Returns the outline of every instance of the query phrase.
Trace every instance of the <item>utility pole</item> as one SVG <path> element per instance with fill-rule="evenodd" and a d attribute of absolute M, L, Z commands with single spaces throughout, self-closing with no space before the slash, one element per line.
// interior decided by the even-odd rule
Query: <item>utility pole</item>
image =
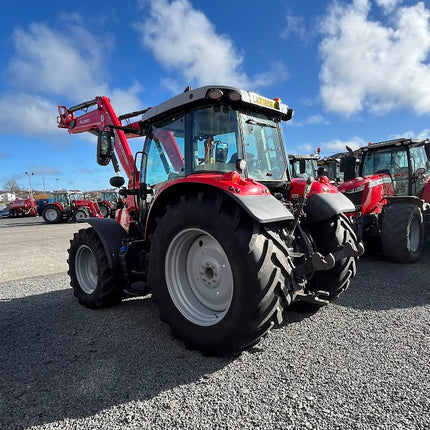
<path fill-rule="evenodd" d="M 33 201 L 33 195 L 31 183 L 31 176 L 35 174 L 32 172 L 27 172 L 26 170 L 25 174 L 28 176 L 29 180 L 29 185 L 30 197 Z"/>

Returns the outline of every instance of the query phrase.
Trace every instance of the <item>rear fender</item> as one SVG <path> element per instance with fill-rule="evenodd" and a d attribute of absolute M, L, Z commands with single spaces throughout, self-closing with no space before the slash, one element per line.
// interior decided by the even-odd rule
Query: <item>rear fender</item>
<path fill-rule="evenodd" d="M 320 194 L 313 194 L 308 197 L 304 210 L 307 221 L 314 223 L 322 221 L 340 213 L 354 212 L 355 208 L 354 204 L 347 197 L 340 193 L 322 193 Z"/>
<path fill-rule="evenodd" d="M 119 251 L 122 245 L 122 240 L 128 236 L 126 232 L 122 226 L 114 220 L 109 218 L 89 218 L 84 221 L 90 224 L 98 235 L 103 245 L 110 269 L 116 269 L 120 265 L 118 257 Z"/>
<path fill-rule="evenodd" d="M 51 202 L 53 203 L 49 203 L 44 206 L 44 209 L 48 207 L 52 207 L 53 206 L 57 208 L 62 212 L 66 211 L 65 210 L 64 207 L 60 204 L 56 202 Z"/>
<path fill-rule="evenodd" d="M 163 215 L 166 206 L 176 201 L 182 196 L 196 195 L 201 192 L 206 193 L 222 192 L 228 198 L 235 202 L 248 214 L 259 223 L 266 223 L 293 220 L 294 216 L 281 202 L 272 195 L 268 193 L 257 195 L 244 195 L 207 184 L 187 182 L 182 182 L 164 189 L 153 201 L 146 220 L 146 232 L 145 237 L 147 237 L 156 229 L 156 218 Z"/>

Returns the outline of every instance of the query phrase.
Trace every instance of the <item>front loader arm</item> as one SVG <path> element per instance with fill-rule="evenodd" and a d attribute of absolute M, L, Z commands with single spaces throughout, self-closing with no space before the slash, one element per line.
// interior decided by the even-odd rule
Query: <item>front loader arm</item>
<path fill-rule="evenodd" d="M 70 108 L 63 106 L 58 106 L 59 115 L 57 119 L 58 127 L 68 129 L 70 134 L 76 134 L 84 132 L 89 132 L 96 135 L 105 128 L 113 125 L 112 130 L 114 134 L 114 149 L 117 157 L 130 183 L 137 185 L 139 181 L 139 174 L 135 166 L 133 154 L 124 131 L 117 128 L 122 127 L 121 121 L 116 114 L 110 102 L 109 98 L 102 96 L 89 101 L 81 103 Z M 134 137 L 141 135 L 139 124 L 136 122 L 127 126 L 129 136 Z M 76 111 L 85 111 L 82 115 L 75 116 Z M 135 134 L 129 131 L 133 129 L 137 130 Z M 96 105 L 94 109 L 90 110 L 88 109 Z"/>

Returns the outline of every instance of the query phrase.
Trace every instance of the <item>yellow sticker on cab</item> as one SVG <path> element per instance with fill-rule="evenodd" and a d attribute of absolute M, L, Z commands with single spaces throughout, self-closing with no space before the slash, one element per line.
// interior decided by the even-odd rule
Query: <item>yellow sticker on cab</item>
<path fill-rule="evenodd" d="M 258 95 L 254 93 L 250 93 L 252 103 L 258 104 L 264 106 L 272 108 L 276 108 L 276 103 L 275 101 Z"/>

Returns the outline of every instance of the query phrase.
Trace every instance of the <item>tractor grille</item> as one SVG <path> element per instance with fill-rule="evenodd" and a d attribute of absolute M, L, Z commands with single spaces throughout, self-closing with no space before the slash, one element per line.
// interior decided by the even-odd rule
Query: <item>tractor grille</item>
<path fill-rule="evenodd" d="M 362 204 L 362 191 L 358 191 L 360 192 L 346 193 L 345 194 L 353 203 L 356 207 L 361 206 Z"/>

